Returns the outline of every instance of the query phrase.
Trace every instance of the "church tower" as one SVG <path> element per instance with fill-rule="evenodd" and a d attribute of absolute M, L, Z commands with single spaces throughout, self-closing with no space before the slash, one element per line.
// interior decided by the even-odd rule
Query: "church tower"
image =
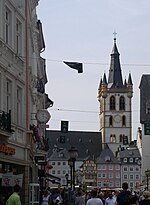
<path fill-rule="evenodd" d="M 100 84 L 98 90 L 98 100 L 100 104 L 100 129 L 102 136 L 102 141 L 103 145 L 108 144 L 110 148 L 114 153 L 116 152 L 118 147 L 124 147 L 128 145 L 128 143 L 130 143 L 132 139 L 132 107 L 133 87 L 131 75 L 129 72 L 128 80 L 125 79 L 123 84 L 123 81 L 119 56 L 120 55 L 117 48 L 116 42 L 116 38 L 114 38 L 114 43 L 111 55 L 110 69 L 109 70 L 108 81 L 105 73 L 104 73 L 103 77 L 100 81 Z"/>

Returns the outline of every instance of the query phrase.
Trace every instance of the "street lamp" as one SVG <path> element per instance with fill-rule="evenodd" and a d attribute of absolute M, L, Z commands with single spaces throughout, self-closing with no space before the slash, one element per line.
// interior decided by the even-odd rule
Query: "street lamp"
<path fill-rule="evenodd" d="M 73 189 L 74 191 L 75 187 L 75 163 L 76 159 L 78 156 L 78 152 L 76 148 L 72 146 L 71 149 L 68 150 L 70 157 L 68 161 L 68 163 L 70 167 L 71 181 L 70 179 L 71 183 L 71 189 Z"/>
<path fill-rule="evenodd" d="M 68 188 L 68 182 L 69 174 L 67 173 L 65 175 L 66 181 L 66 185 Z"/>

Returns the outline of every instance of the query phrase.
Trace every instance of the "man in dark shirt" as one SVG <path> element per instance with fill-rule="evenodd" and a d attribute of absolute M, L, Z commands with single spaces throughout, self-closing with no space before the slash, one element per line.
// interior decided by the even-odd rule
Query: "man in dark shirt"
<path fill-rule="evenodd" d="M 117 195 L 117 199 L 116 200 L 118 205 L 130 205 L 130 199 L 131 193 L 132 192 L 128 191 L 128 183 L 123 183 L 122 186 L 123 191 L 122 191 Z"/>

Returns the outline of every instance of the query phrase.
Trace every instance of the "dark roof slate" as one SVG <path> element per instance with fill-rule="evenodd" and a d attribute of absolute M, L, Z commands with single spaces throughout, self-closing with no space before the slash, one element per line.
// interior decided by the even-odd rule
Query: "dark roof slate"
<path fill-rule="evenodd" d="M 68 150 L 73 146 L 78 150 L 78 159 L 84 159 L 88 156 L 94 157 L 96 158 L 100 155 L 102 148 L 101 132 L 93 132 L 75 131 L 68 131 L 68 133 L 62 133 L 61 131 L 55 130 L 46 130 L 46 138 L 48 138 L 49 147 L 48 156 L 51 156 L 53 152 L 54 148 L 63 149 L 65 149 L 64 148 Z"/>
<path fill-rule="evenodd" d="M 108 144 L 105 144 L 105 146 L 100 155 L 96 160 L 96 163 L 104 164 L 108 163 L 106 161 L 106 157 L 109 156 L 111 160 L 108 162 L 114 164 L 118 164 L 119 162 L 119 160 L 115 157 L 113 153 L 109 147 Z"/>

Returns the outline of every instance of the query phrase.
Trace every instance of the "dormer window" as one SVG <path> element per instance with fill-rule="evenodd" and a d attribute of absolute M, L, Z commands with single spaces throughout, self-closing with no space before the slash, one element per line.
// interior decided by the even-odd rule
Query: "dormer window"
<path fill-rule="evenodd" d="M 124 157 L 123 162 L 127 163 L 127 158 L 125 158 Z"/>
<path fill-rule="evenodd" d="M 110 156 L 106 156 L 105 159 L 106 162 L 110 162 L 111 161 L 111 157 Z"/>
<path fill-rule="evenodd" d="M 133 163 L 133 158 L 131 158 L 129 159 L 130 163 Z"/>

